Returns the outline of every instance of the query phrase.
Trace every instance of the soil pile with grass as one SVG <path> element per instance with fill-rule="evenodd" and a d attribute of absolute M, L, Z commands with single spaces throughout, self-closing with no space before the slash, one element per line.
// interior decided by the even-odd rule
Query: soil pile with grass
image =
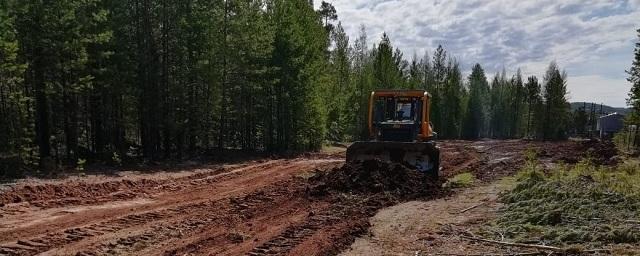
<path fill-rule="evenodd" d="M 368 160 L 363 162 L 348 163 L 339 168 L 336 168 L 328 172 L 321 172 L 316 174 L 310 178 L 310 184 L 309 192 L 313 195 L 324 195 L 334 193 L 377 194 L 384 194 L 392 196 L 398 199 L 411 199 L 423 197 L 432 197 L 443 193 L 441 180 L 419 172 L 415 169 L 399 164 L 383 162 L 378 160 Z"/>

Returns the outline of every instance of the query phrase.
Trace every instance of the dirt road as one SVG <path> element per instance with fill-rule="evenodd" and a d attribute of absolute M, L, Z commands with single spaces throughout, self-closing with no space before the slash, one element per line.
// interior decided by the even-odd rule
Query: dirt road
<path fill-rule="evenodd" d="M 236 255 L 240 254 L 261 255 L 278 254 L 301 255 L 317 255 L 336 254 L 349 247 L 356 237 L 368 231 L 370 217 L 385 206 L 345 195 L 331 198 L 307 197 L 308 185 L 305 178 L 318 170 L 327 170 L 343 164 L 343 157 L 335 155 L 250 162 L 237 165 L 186 170 L 182 172 L 125 175 L 121 177 L 82 177 L 59 181 L 30 180 L 21 182 L 0 192 L 0 254 L 15 255 L 159 255 Z M 551 161 L 570 158 L 577 151 L 583 150 L 575 143 L 531 143 L 520 141 L 482 141 L 476 142 L 449 141 L 441 143 L 444 177 L 470 171 L 482 180 L 491 180 L 515 172 L 523 162 L 522 151 L 533 147 L 542 152 L 542 157 Z"/>

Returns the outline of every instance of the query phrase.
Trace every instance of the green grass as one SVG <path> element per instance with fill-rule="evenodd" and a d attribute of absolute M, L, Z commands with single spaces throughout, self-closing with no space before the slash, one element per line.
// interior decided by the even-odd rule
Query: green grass
<path fill-rule="evenodd" d="M 475 183 L 476 179 L 474 175 L 472 173 L 468 172 L 463 172 L 463 173 L 456 175 L 450 179 L 448 179 L 444 186 L 448 188 L 460 188 L 469 187 Z"/>
<path fill-rule="evenodd" d="M 616 167 L 598 167 L 585 160 L 573 166 L 561 165 L 545 175 L 533 156 L 528 156 L 526 165 L 516 177 L 516 183 L 514 188 L 500 197 L 504 205 L 497 219 L 488 225 L 482 232 L 485 236 L 495 238 L 503 236 L 514 241 L 543 243 L 563 246 L 577 244 L 584 244 L 594 248 L 607 244 L 640 242 L 640 164 L 636 161 L 624 163 Z"/>

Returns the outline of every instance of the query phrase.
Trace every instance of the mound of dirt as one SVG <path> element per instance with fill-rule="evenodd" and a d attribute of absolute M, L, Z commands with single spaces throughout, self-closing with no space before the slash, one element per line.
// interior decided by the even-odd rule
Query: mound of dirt
<path fill-rule="evenodd" d="M 320 172 L 311 177 L 309 181 L 311 185 L 308 190 L 311 194 L 316 196 L 329 194 L 336 192 L 343 193 L 348 192 L 356 194 L 388 194 L 400 199 L 410 199 L 422 197 L 431 197 L 442 193 L 442 180 L 439 179 L 435 180 L 427 175 L 421 173 L 414 169 L 408 168 L 403 165 L 384 162 L 377 160 L 369 160 L 365 161 L 352 163 L 347 163 L 341 167 L 328 172 Z"/>
<path fill-rule="evenodd" d="M 30 202 L 38 205 L 41 203 L 47 204 L 41 201 L 71 198 L 75 200 L 93 200 L 100 196 L 103 196 L 121 191 L 142 192 L 147 188 L 159 185 L 159 181 L 144 179 L 132 181 L 133 180 L 112 181 L 101 183 L 96 183 L 72 182 L 61 184 L 51 184 L 29 185 L 18 187 L 0 194 L 0 206 L 12 203 Z M 126 197 L 135 197 L 135 195 L 119 195 Z"/>
<path fill-rule="evenodd" d="M 589 159 L 593 164 L 600 165 L 614 166 L 618 164 L 618 151 L 615 144 L 610 141 L 605 141 L 593 139 L 594 140 L 590 140 L 572 143 L 571 147 L 561 147 L 553 146 L 541 149 L 538 156 L 545 157 L 551 157 L 556 162 L 561 162 L 571 164 L 577 163 L 584 159 Z"/>
<path fill-rule="evenodd" d="M 586 157 L 590 157 L 595 164 L 602 165 L 617 165 L 619 160 L 615 157 L 619 154 L 615 144 L 611 141 L 601 140 L 589 140 L 581 143 L 582 150 L 584 150 Z"/>

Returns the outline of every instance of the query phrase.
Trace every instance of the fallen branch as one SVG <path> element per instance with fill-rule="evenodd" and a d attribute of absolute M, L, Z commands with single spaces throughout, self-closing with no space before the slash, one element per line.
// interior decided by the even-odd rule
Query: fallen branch
<path fill-rule="evenodd" d="M 529 253 L 521 253 L 501 254 L 437 254 L 435 255 L 446 256 L 528 256 L 545 255 L 544 253 L 538 252 L 533 252 Z"/>
<path fill-rule="evenodd" d="M 546 251 L 553 251 L 548 255 L 552 255 L 556 253 L 562 254 L 576 250 L 573 248 L 563 248 L 551 246 L 531 244 L 518 243 L 498 241 L 480 238 L 465 236 L 461 236 L 461 238 L 469 240 L 478 241 L 488 243 L 497 244 L 506 246 L 526 248 L 536 249 Z M 601 253 L 612 252 L 608 249 L 593 249 L 591 250 L 581 250 L 578 252 L 587 253 Z"/>
<path fill-rule="evenodd" d="M 565 252 L 566 250 L 562 248 L 551 246 L 541 245 L 529 244 L 517 243 L 498 241 L 480 238 L 471 237 L 467 236 L 460 236 L 464 239 L 478 241 L 487 243 L 498 244 L 506 246 L 529 248 L 542 250 L 558 252 Z"/>
<path fill-rule="evenodd" d="M 640 220 L 626 219 L 612 219 L 594 218 L 586 218 L 570 217 L 566 217 L 566 218 L 575 220 L 598 221 L 606 221 L 611 222 L 616 221 L 620 222 L 636 224 L 640 224 Z"/>
<path fill-rule="evenodd" d="M 482 203 L 466 208 L 458 212 L 458 214 L 464 213 L 471 210 L 483 205 L 487 203 L 486 202 L 482 202 Z"/>

